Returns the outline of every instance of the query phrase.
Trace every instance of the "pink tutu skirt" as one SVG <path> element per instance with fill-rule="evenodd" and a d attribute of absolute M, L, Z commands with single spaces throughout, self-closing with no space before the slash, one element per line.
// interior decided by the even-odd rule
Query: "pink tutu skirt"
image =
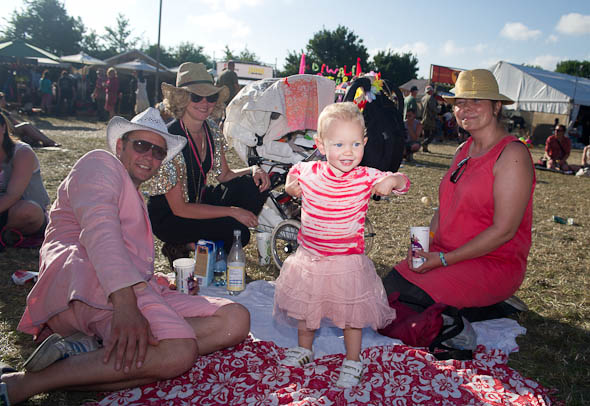
<path fill-rule="evenodd" d="M 276 281 L 273 313 L 275 320 L 297 327 L 299 321 L 304 320 L 307 329 L 317 329 L 322 326 L 335 326 L 339 328 L 358 328 L 371 327 L 374 331 L 391 323 L 396 317 L 395 310 L 389 306 L 384 288 L 371 260 L 364 254 L 353 255 L 318 256 L 300 246 L 295 253 L 287 258 Z"/>

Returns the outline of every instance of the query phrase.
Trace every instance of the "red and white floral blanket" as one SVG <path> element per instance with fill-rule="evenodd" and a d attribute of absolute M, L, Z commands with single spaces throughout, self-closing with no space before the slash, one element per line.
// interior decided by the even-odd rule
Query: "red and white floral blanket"
<path fill-rule="evenodd" d="M 343 358 L 342 354 L 325 356 L 301 368 L 288 368 L 278 365 L 285 349 L 267 341 L 254 341 L 250 337 L 240 345 L 199 358 L 191 370 L 177 378 L 110 394 L 101 401 L 100 405 L 439 405 L 487 405 L 551 405 L 550 392 L 534 381 L 523 377 L 518 372 L 506 366 L 507 356 L 499 350 L 486 351 L 481 345 L 474 353 L 474 359 L 469 361 L 438 361 L 429 353 L 416 348 L 400 345 L 371 347 L 362 352 L 365 359 L 365 370 L 361 385 L 351 389 L 341 389 L 335 386 Z"/>

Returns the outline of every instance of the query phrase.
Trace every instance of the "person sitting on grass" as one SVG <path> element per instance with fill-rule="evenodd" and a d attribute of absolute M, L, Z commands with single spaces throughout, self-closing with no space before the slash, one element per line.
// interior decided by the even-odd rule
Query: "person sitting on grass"
<path fill-rule="evenodd" d="M 7 246 L 17 246 L 23 243 L 25 236 L 42 236 L 46 225 L 46 213 L 50 200 L 42 180 L 39 161 L 35 153 L 28 144 L 16 141 L 11 138 L 8 131 L 8 119 L 0 112 L 0 251 Z"/>
<path fill-rule="evenodd" d="M 150 107 L 129 121 L 121 117 L 114 117 L 107 126 L 107 141 L 110 151 L 94 150 L 81 157 L 58 189 L 57 198 L 50 213 L 45 240 L 40 252 L 40 275 L 27 299 L 27 305 L 18 327 L 20 331 L 35 335 L 37 342 L 47 337 L 24 364 L 26 371 L 1 374 L 0 394 L 13 404 L 21 402 L 36 394 L 59 389 L 75 390 L 110 391 L 133 387 L 177 376 L 190 369 L 198 356 L 235 345 L 244 340 L 249 331 L 249 313 L 246 308 L 227 299 L 188 295 L 159 284 L 154 274 L 154 243 L 146 207 L 139 186 L 155 174 L 163 162 L 167 162 L 184 147 L 186 141 L 181 137 L 169 134 L 157 110 Z"/>
<path fill-rule="evenodd" d="M 466 318 L 470 321 L 501 317 L 527 307 L 514 296 L 524 279 L 531 242 L 532 209 L 535 184 L 535 173 L 529 149 L 514 136 L 508 134 L 501 122 L 503 105 L 514 102 L 499 92 L 498 85 L 492 73 L 484 69 L 460 72 L 456 83 L 455 96 L 442 96 L 452 105 L 458 124 L 472 135 L 459 147 L 450 168 L 441 181 L 439 188 L 439 206 L 430 223 L 430 252 L 418 251 L 419 256 L 426 259 L 420 267 L 413 267 L 411 256 L 396 265 L 383 281 L 387 294 L 400 293 L 399 300 L 420 312 L 436 302 L 462 309 Z"/>
<path fill-rule="evenodd" d="M 565 135 L 566 131 L 566 127 L 561 124 L 557 124 L 554 129 L 554 134 L 547 138 L 545 146 L 545 153 L 547 161 L 547 168 L 565 172 L 571 172 L 572 170 L 567 162 L 571 151 L 572 144 L 570 139 Z"/>
<path fill-rule="evenodd" d="M 7 107 L 6 99 L 4 93 L 0 92 L 0 111 L 6 118 L 7 124 L 10 129 L 11 133 L 33 147 L 55 147 L 61 146 L 48 137 L 29 122 L 24 121 L 15 114 L 10 112 Z"/>

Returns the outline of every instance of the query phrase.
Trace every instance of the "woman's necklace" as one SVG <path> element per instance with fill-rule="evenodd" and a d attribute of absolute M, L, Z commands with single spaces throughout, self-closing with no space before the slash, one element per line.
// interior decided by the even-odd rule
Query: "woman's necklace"
<path fill-rule="evenodd" d="M 210 156 L 213 156 L 212 145 L 208 132 L 206 125 L 203 123 L 202 147 L 201 150 L 204 154 L 202 161 L 200 155 L 195 147 L 192 137 L 190 133 L 181 119 L 180 123 L 181 127 L 185 133 L 190 147 L 192 151 L 192 155 L 196 161 L 199 167 L 200 173 L 198 185 L 196 184 L 194 170 L 193 173 L 193 186 L 195 187 L 196 201 L 198 204 L 201 200 L 201 184 L 202 180 L 206 185 L 206 174 L 203 168 L 204 161 L 206 158 L 206 148 L 205 143 L 207 139 L 209 147 L 210 152 Z M 191 163 L 192 165 L 192 158 Z"/>

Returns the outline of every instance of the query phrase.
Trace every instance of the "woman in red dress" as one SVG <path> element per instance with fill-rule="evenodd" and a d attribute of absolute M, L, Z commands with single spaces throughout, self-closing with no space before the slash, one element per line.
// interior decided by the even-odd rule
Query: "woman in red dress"
<path fill-rule="evenodd" d="M 115 110 L 118 98 L 119 86 L 119 82 L 116 69 L 112 67 L 107 70 L 106 95 L 105 108 L 109 113 L 109 119 L 113 117 L 115 113 Z"/>
<path fill-rule="evenodd" d="M 444 97 L 447 102 L 452 104 L 458 124 L 471 134 L 471 138 L 459 147 L 449 170 L 441 181 L 439 189 L 439 208 L 430 222 L 431 238 L 429 252 L 417 251 L 427 260 L 420 267 L 414 268 L 410 257 L 397 265 L 383 281 L 388 293 L 401 292 L 400 300 L 420 304 L 422 308 L 436 302 L 463 308 L 502 307 L 507 310 L 503 302 L 511 297 L 521 285 L 525 274 L 527 259 L 531 243 L 532 199 L 535 183 L 534 167 L 528 148 L 515 137 L 508 134 L 500 121 L 502 106 L 513 102 L 499 92 L 498 85 L 491 71 L 479 69 L 461 73 L 457 79 L 455 97 Z M 508 303 L 518 310 L 525 306 L 514 298 Z"/>

